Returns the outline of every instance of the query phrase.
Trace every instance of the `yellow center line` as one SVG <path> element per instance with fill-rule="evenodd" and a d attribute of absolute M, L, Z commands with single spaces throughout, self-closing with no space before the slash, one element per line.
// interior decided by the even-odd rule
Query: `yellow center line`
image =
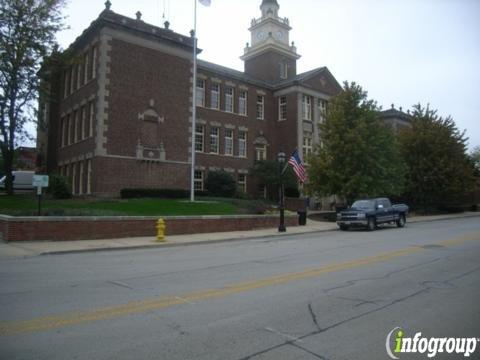
<path fill-rule="evenodd" d="M 102 320 L 171 307 L 182 304 L 191 303 L 213 298 L 219 298 L 271 286 L 289 283 L 298 280 L 312 278 L 339 271 L 386 262 L 393 259 L 426 250 L 419 246 L 412 246 L 404 249 L 350 261 L 333 264 L 317 268 L 308 269 L 303 271 L 283 274 L 256 280 L 234 283 L 218 289 L 207 289 L 174 296 L 155 298 L 130 302 L 121 305 L 109 306 L 89 311 L 60 314 L 22 321 L 0 322 L 0 336 L 6 336 L 45 330 L 94 321 Z M 439 245 L 450 246 L 473 240 L 480 240 L 480 232 L 475 232 L 454 239 L 450 239 L 438 242 Z"/>

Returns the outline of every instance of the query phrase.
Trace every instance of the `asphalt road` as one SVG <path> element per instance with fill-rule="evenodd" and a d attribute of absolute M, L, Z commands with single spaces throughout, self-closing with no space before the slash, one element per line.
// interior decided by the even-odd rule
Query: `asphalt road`
<path fill-rule="evenodd" d="M 425 338 L 439 337 L 480 338 L 480 225 L 477 218 L 411 224 L 402 230 L 392 227 L 372 232 L 361 231 L 331 232 L 171 248 L 44 256 L 0 260 L 0 359 L 173 359 L 255 359 L 388 359 L 386 337 L 394 328 L 401 327 L 407 338 L 420 331 Z M 428 359 L 427 354 L 395 353 L 401 359 Z M 434 359 L 464 359 L 463 354 L 443 354 Z M 480 359 L 480 343 L 476 343 L 471 359 Z M 393 350 L 394 337 L 388 347 Z"/>

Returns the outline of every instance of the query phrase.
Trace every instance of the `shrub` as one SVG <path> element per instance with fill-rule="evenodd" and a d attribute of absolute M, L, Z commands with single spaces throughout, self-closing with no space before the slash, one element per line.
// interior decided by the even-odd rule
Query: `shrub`
<path fill-rule="evenodd" d="M 66 177 L 58 175 L 49 175 L 49 186 L 47 192 L 57 199 L 68 199 L 72 197 L 71 188 L 68 180 Z"/>
<path fill-rule="evenodd" d="M 209 194 L 213 196 L 228 197 L 230 198 L 234 196 L 237 190 L 237 186 L 234 178 L 228 173 L 224 171 L 210 171 L 207 176 L 205 182 L 205 186 L 209 193 Z"/>
<path fill-rule="evenodd" d="M 294 198 L 298 198 L 300 197 L 300 193 L 298 189 L 297 188 L 287 187 L 285 189 L 285 196 L 287 197 Z"/>
<path fill-rule="evenodd" d="M 127 188 L 121 190 L 121 198 L 127 199 L 128 198 L 163 198 L 170 199 L 185 198 L 189 197 L 189 191 L 182 189 L 165 189 L 143 188 Z"/>

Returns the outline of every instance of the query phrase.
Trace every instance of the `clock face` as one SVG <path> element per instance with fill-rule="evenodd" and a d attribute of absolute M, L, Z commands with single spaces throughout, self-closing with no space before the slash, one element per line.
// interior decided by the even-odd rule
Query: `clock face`
<path fill-rule="evenodd" d="M 277 31 L 276 35 L 279 40 L 283 39 L 283 32 L 281 31 Z"/>
<path fill-rule="evenodd" d="M 265 37 L 265 33 L 262 31 L 261 31 L 257 33 L 257 39 L 261 40 Z"/>

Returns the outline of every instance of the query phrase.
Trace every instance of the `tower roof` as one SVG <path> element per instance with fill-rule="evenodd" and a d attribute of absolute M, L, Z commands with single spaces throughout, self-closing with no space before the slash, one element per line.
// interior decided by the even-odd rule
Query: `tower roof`
<path fill-rule="evenodd" d="M 269 4 L 273 4 L 279 6 L 276 0 L 262 0 L 262 2 L 261 6 Z"/>

